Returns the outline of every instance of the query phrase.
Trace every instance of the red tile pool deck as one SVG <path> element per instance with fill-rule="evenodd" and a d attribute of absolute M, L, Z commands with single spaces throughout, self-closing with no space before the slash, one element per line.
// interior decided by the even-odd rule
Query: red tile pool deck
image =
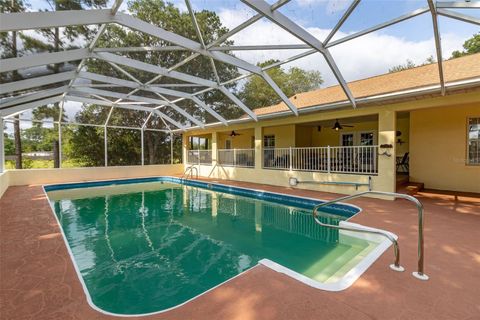
<path fill-rule="evenodd" d="M 262 266 L 254 267 L 244 274 L 185 305 L 169 312 L 141 319 L 303 319 L 431 319 L 440 320 L 480 319 L 480 197 L 473 195 L 443 194 L 424 192 L 417 195 L 425 207 L 426 218 L 425 225 L 426 273 L 432 278 L 426 282 L 414 279 L 410 274 L 416 268 L 417 245 L 416 208 L 405 200 L 390 201 L 373 199 L 358 199 L 351 202 L 363 208 L 363 212 L 355 217 L 352 221 L 369 226 L 390 230 L 398 235 L 401 251 L 401 263 L 407 270 L 402 273 L 393 272 L 388 267 L 394 258 L 391 249 L 377 261 L 348 289 L 340 292 L 327 292 L 309 287 L 293 279 Z M 114 318 L 95 311 L 89 306 L 46 198 L 40 186 L 9 187 L 0 201 L 0 319 L 109 319 Z M 230 181 L 220 181 L 226 184 L 331 200 L 339 195 L 334 194 Z"/>

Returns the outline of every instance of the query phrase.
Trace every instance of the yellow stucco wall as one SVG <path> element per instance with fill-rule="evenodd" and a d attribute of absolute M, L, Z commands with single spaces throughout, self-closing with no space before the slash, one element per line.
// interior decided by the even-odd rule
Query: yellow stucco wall
<path fill-rule="evenodd" d="M 294 177 L 301 181 L 333 181 L 337 182 L 341 181 L 348 182 L 368 183 L 368 176 L 364 175 L 342 174 L 332 174 L 317 172 L 309 172 L 274 170 L 263 169 L 226 167 L 199 165 L 199 175 L 206 177 L 240 181 L 251 182 L 287 187 L 290 186 L 288 182 L 290 177 Z M 361 185 L 357 191 L 354 186 L 341 186 L 306 183 L 300 183 L 294 188 L 340 193 L 349 194 L 361 191 L 365 191 L 369 188 Z M 377 176 L 372 176 L 372 186 L 379 185 L 382 179 Z"/>
<path fill-rule="evenodd" d="M 275 144 L 276 148 L 286 148 L 295 146 L 295 125 L 281 125 L 283 126 L 263 127 L 263 135 L 275 135 Z"/>
<path fill-rule="evenodd" d="M 284 125 L 280 126 L 263 127 L 263 135 L 275 135 L 276 143 L 276 147 L 280 148 L 291 147 L 303 147 L 318 146 L 313 144 L 314 138 L 318 140 L 317 127 L 292 125 Z M 218 132 L 218 143 L 217 147 L 220 149 L 225 149 L 225 140 L 230 139 L 232 142 L 232 148 L 243 149 L 252 148 L 252 138 L 254 138 L 254 130 L 235 130 L 235 132 L 241 134 L 234 137 L 230 137 L 231 131 Z M 368 129 L 373 128 L 376 132 L 377 128 L 377 122 L 358 126 L 359 130 L 365 127 Z M 337 142 L 330 145 L 338 145 L 338 132 L 333 131 L 328 137 L 333 141 Z"/>
<path fill-rule="evenodd" d="M 295 146 L 298 147 L 311 147 L 312 145 L 312 139 L 313 131 L 317 129 L 316 127 L 304 126 L 299 126 L 297 125 L 295 129 L 296 130 L 295 135 Z"/>
<path fill-rule="evenodd" d="M 46 184 L 55 183 L 64 183 L 84 181 L 103 180 L 128 178 L 144 177 L 166 175 L 177 175 L 183 173 L 183 164 L 175 164 L 173 165 L 160 165 L 138 166 L 112 167 L 80 168 L 48 169 L 36 169 L 8 170 L 0 176 L 0 191 L 4 186 L 6 180 L 9 186 L 24 185 Z"/>
<path fill-rule="evenodd" d="M 10 184 L 10 181 L 8 172 L 2 172 L 4 173 L 0 173 L 0 198 L 1 198 L 5 191 L 6 191 Z"/>
<path fill-rule="evenodd" d="M 466 165 L 467 132 L 467 116 L 480 116 L 480 103 L 474 103 L 447 107 L 412 111 L 410 115 L 410 173 L 411 181 L 421 182 L 425 183 L 425 187 L 435 189 L 474 192 L 480 192 L 480 166 L 472 166 Z"/>
<path fill-rule="evenodd" d="M 355 127 L 344 127 L 341 131 L 337 131 L 327 127 L 322 126 L 321 131 L 315 130 L 312 131 L 312 142 L 313 146 L 323 147 L 326 146 L 336 146 L 340 145 L 340 134 L 343 133 L 363 131 L 378 131 L 378 121 L 358 122 L 352 122 L 347 119 L 342 119 L 339 123 L 352 125 Z"/>
<path fill-rule="evenodd" d="M 229 138 L 232 142 L 232 148 L 239 149 L 247 149 L 252 148 L 252 137 L 254 137 L 254 130 L 237 130 L 239 131 L 234 131 L 240 135 L 230 137 L 231 131 L 225 132 L 219 132 L 217 136 L 217 149 L 225 149 L 225 141 Z"/>

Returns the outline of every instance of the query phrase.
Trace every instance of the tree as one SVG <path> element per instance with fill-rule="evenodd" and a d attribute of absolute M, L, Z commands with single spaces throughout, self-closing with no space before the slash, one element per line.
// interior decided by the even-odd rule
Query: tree
<path fill-rule="evenodd" d="M 190 15 L 186 12 L 182 12 L 173 5 L 160 0 L 137 0 L 128 3 L 130 14 L 152 24 L 167 30 L 175 32 L 185 37 L 198 40 Z M 108 26 L 104 34 L 98 41 L 98 47 L 151 47 L 170 46 L 171 44 L 155 37 L 112 24 Z M 137 162 L 140 144 L 138 130 L 121 130 L 121 134 L 115 134 L 120 129 L 112 129 L 108 128 L 109 148 L 109 164 L 128 164 L 128 157 Z M 169 68 L 191 55 L 189 51 L 151 51 L 149 52 L 126 52 L 121 54 L 130 58 L 140 60 L 150 64 Z M 213 12 L 205 10 L 195 13 L 204 41 L 210 43 L 229 31 L 222 24 L 219 17 Z M 165 161 L 159 153 L 170 148 L 170 138 L 168 134 L 148 132 L 144 136 L 145 156 L 147 165 Z M 218 90 L 213 90 L 197 96 L 226 118 L 236 118 L 241 114 L 240 109 L 236 106 Z M 114 108 L 109 120 L 109 125 L 127 125 L 134 127 L 142 127 L 148 117 L 148 113 L 140 112 L 126 112 L 119 108 Z M 216 81 L 212 68 L 210 60 L 203 56 L 199 56 L 189 63 L 182 65 L 177 71 Z M 76 122 L 91 123 L 100 119 L 105 119 L 111 108 L 92 105 L 84 109 L 76 115 Z M 99 128 L 86 127 L 73 131 L 71 143 L 76 146 L 71 149 L 80 154 L 85 154 L 86 148 L 93 148 L 92 144 L 88 145 L 79 134 L 86 134 L 94 137 L 99 135 Z M 123 79 L 129 79 L 124 74 L 113 68 L 105 62 L 90 60 L 87 64 L 88 71 Z M 207 122 L 218 121 L 212 116 L 196 106 L 191 101 L 187 100 L 177 104 L 194 117 Z M 238 76 L 237 67 L 215 61 L 216 68 L 221 81 L 225 81 Z M 127 71 L 144 84 L 157 75 L 122 66 Z M 147 128 L 168 130 L 162 119 L 155 115 L 151 115 L 147 124 Z M 169 107 L 164 107 L 161 111 L 181 123 L 189 123 L 184 117 Z M 153 84 L 184 84 L 183 82 L 167 77 L 162 77 Z M 91 162 L 95 165 L 102 165 L 104 159 L 92 154 Z M 158 96 L 147 91 L 142 91 L 140 95 L 160 99 Z M 96 149 L 103 148 L 103 142 L 97 139 L 94 143 Z M 124 88 L 111 88 L 122 93 L 127 93 L 132 89 Z M 193 87 L 187 88 L 180 89 L 192 93 L 200 89 Z M 226 87 L 233 91 L 236 84 L 231 84 Z M 226 41 L 227 46 L 234 43 L 230 41 Z M 128 143 L 136 147 L 127 147 Z M 176 97 L 165 97 L 172 100 Z"/>
<path fill-rule="evenodd" d="M 42 151 L 52 151 L 53 147 L 53 143 L 58 140 L 58 131 L 52 128 L 48 128 L 44 127 L 40 124 L 34 123 L 34 125 L 27 129 L 23 130 L 22 138 L 24 143 L 23 144 L 23 151 L 27 152 Z"/>
<path fill-rule="evenodd" d="M 6 123 L 4 123 L 3 126 L 4 132 L 3 130 L 4 142 L 4 154 L 7 155 L 14 155 L 15 153 L 15 148 L 14 141 L 9 135 L 6 130 L 7 128 Z"/>
<path fill-rule="evenodd" d="M 104 128 L 95 126 L 72 126 L 66 130 L 68 133 L 65 140 L 65 156 L 74 160 L 84 166 L 104 166 Z M 82 121 L 87 122 L 94 118 L 98 114 L 98 110 L 102 111 L 106 110 L 93 106 L 86 106 L 76 117 L 76 121 Z"/>
<path fill-rule="evenodd" d="M 80 25 L 78 26 L 69 26 L 61 29 L 58 27 L 47 29 L 42 29 L 37 32 L 43 37 L 29 37 L 24 39 L 24 46 L 26 50 L 36 52 L 40 51 L 57 52 L 61 50 L 69 49 L 77 47 L 79 42 L 85 42 L 92 38 L 96 32 L 97 28 L 90 28 L 84 25 Z M 82 10 L 92 8 L 100 8 L 106 6 L 107 0 L 46 0 L 52 10 L 56 11 L 71 10 Z M 62 64 L 55 64 L 50 68 L 57 74 L 60 70 Z"/>
<path fill-rule="evenodd" d="M 301 92 L 307 92 L 319 88 L 323 81 L 320 72 L 316 71 L 307 71 L 296 67 L 292 67 L 286 71 L 279 66 L 268 70 L 267 73 L 286 95 L 289 97 Z M 273 105 L 279 103 L 281 100 L 275 91 L 259 76 L 251 76 L 246 82 L 240 94 L 241 97 L 247 106 L 251 108 L 258 108 Z M 277 60 L 269 60 L 262 63 L 259 63 L 258 66 L 263 67 L 279 61 Z"/>
<path fill-rule="evenodd" d="M 5 155 L 14 155 L 15 153 L 15 146 L 14 141 L 5 131 L 4 136 L 4 151 Z"/>
<path fill-rule="evenodd" d="M 33 139 L 35 138 L 38 142 L 36 145 L 37 149 L 31 151 L 55 151 L 53 145 L 58 143 L 59 137 L 59 124 L 54 123 L 53 127 L 44 127 L 43 122 L 33 122 L 32 127 L 24 131 L 24 136 Z M 67 118 L 66 114 L 60 112 L 60 107 L 58 103 L 51 105 L 47 105 L 36 108 L 32 111 L 32 119 L 39 120 L 50 119 L 54 121 L 66 122 Z M 54 158 L 57 160 L 60 154 L 54 153 Z M 59 118 L 61 113 L 61 119 Z"/>
<path fill-rule="evenodd" d="M 81 42 L 87 43 L 96 33 L 97 28 L 80 25 L 81 26 L 71 26 L 60 29 L 59 27 L 48 29 L 42 29 L 37 31 L 37 35 L 32 37 L 21 36 L 24 50 L 34 53 L 47 51 L 50 52 L 56 52 L 67 49 L 78 47 Z M 54 124 L 53 128 L 44 128 L 42 122 L 34 122 L 32 128 L 26 130 L 24 135 L 27 137 L 37 136 L 38 142 L 38 147 L 47 150 L 51 150 L 53 144 L 57 142 L 58 138 L 58 125 Z M 106 6 L 106 0 L 47 0 L 47 2 L 53 10 L 57 11 L 68 10 L 83 10 L 89 8 L 98 8 Z M 60 107 L 58 102 L 52 105 L 42 106 L 33 110 L 32 117 L 35 120 L 42 120 L 50 118 L 55 121 L 65 121 L 67 116 L 63 113 L 60 120 Z M 61 72 L 64 65 L 68 69 L 72 69 L 77 66 L 73 61 L 66 64 L 55 64 L 46 68 L 56 73 Z M 44 134 L 41 140 L 39 134 Z"/>
<path fill-rule="evenodd" d="M 17 57 L 20 53 L 19 51 L 32 53 L 48 51 L 53 52 L 76 47 L 82 42 L 87 42 L 96 32 L 96 27 L 78 26 L 70 26 L 72 27 L 61 28 L 43 29 L 38 31 L 33 35 L 20 32 L 0 33 L 1 55 L 2 58 L 8 58 Z M 97 8 L 106 6 L 107 0 L 47 0 L 53 10 L 79 10 L 93 7 Z M 42 128 L 42 123 L 34 123 L 32 128 L 24 130 L 23 138 L 27 139 L 34 136 L 39 139 L 38 133 L 43 134 L 43 138 L 37 141 L 42 148 L 51 149 L 51 145 L 56 138 L 57 124 L 53 128 Z M 42 120 L 48 118 L 58 119 L 59 111 L 58 102 L 52 106 L 43 106 L 33 111 L 33 119 L 38 120 Z M 20 129 L 19 116 L 16 116 L 17 121 L 14 122 L 14 136 L 16 153 L 16 169 L 22 169 L 22 136 Z M 29 6 L 27 2 L 23 0 L 0 0 L 1 13 L 22 12 Z M 2 82 L 22 80 L 23 76 L 18 71 L 13 72 L 0 75 Z M 56 73 L 61 71 L 62 64 L 55 64 L 46 68 Z M 70 69 L 75 68 L 75 64 L 70 62 L 67 67 Z"/>
<path fill-rule="evenodd" d="M 426 65 L 436 63 L 436 59 L 432 56 L 434 55 L 430 55 L 425 61 L 422 65 Z"/>
<path fill-rule="evenodd" d="M 17 31 L 13 31 L 9 33 L 0 33 L 1 55 L 1 59 L 18 57 L 19 54 L 18 49 L 18 35 Z M 15 162 L 15 169 L 22 169 L 22 151 L 21 136 L 19 116 L 17 114 L 14 124 Z M 24 12 L 26 9 L 26 3 L 22 0 L 0 0 L 1 13 L 9 13 Z M 10 74 L 2 75 L 0 79 L 2 83 L 7 80 L 14 81 L 22 80 L 22 77 L 16 69 Z"/>
<path fill-rule="evenodd" d="M 457 50 L 452 52 L 452 58 L 458 58 L 467 55 L 478 53 L 480 53 L 480 33 L 478 33 L 473 35 L 470 39 L 466 40 L 463 45 L 464 50 L 463 51 L 459 51 Z"/>
<path fill-rule="evenodd" d="M 408 59 L 407 59 L 405 64 L 402 64 L 394 66 L 395 67 L 390 68 L 388 72 L 391 73 L 407 70 L 416 67 L 415 63 L 412 60 Z"/>
<path fill-rule="evenodd" d="M 415 64 L 412 60 L 408 59 L 407 59 L 405 64 L 401 64 L 393 67 L 389 69 L 389 73 L 392 73 L 406 70 L 421 66 L 428 65 L 436 62 L 435 58 L 431 55 L 422 63 L 418 65 Z"/>
<path fill-rule="evenodd" d="M 43 36 L 43 40 L 37 37 L 24 38 L 24 44 L 25 50 L 36 52 L 41 51 L 57 52 L 61 50 L 70 49 L 78 47 L 78 42 L 88 42 L 94 35 L 98 29 L 82 25 L 77 26 L 70 26 L 63 28 L 62 33 L 59 27 L 51 29 L 42 29 L 38 32 Z M 50 7 L 56 11 L 71 10 L 83 10 L 91 8 L 100 8 L 106 6 L 108 0 L 46 0 Z M 64 121 L 66 117 L 62 113 L 62 119 L 59 119 L 60 111 L 59 103 L 56 103 L 52 106 L 41 106 L 33 111 L 33 118 L 36 120 L 42 120 L 47 118 L 51 118 L 55 121 L 57 120 Z M 51 67 L 54 73 L 60 72 L 61 64 L 56 64 Z M 42 126 L 41 123 L 37 123 L 36 126 Z M 57 129 L 55 124 L 54 129 Z"/>

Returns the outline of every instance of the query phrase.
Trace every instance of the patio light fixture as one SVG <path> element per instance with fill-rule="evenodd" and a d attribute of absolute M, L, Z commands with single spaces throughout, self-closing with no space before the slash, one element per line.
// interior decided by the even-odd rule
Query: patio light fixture
<path fill-rule="evenodd" d="M 333 127 L 331 128 L 337 131 L 342 130 L 344 126 L 345 127 L 355 127 L 352 125 L 345 125 L 344 123 L 343 127 L 339 122 L 337 118 L 335 123 Z"/>

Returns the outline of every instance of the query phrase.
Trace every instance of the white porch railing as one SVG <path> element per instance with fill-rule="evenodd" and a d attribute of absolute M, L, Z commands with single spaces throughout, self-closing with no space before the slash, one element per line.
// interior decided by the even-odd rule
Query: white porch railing
<path fill-rule="evenodd" d="M 378 146 L 343 146 L 341 147 L 313 147 L 299 148 L 295 147 L 287 148 L 268 148 L 264 149 L 263 168 L 270 169 L 305 171 L 332 172 L 341 173 L 366 174 L 377 174 L 377 164 Z"/>
<path fill-rule="evenodd" d="M 211 165 L 212 161 L 212 150 L 188 150 L 187 155 L 187 163 L 190 164 L 200 164 Z"/>
<path fill-rule="evenodd" d="M 277 169 L 290 170 L 291 149 L 293 148 L 265 148 L 263 152 L 263 168 L 273 169 Z"/>
<path fill-rule="evenodd" d="M 255 149 L 218 149 L 218 155 L 217 160 L 220 165 L 225 166 L 242 167 L 253 168 L 255 165 Z"/>

